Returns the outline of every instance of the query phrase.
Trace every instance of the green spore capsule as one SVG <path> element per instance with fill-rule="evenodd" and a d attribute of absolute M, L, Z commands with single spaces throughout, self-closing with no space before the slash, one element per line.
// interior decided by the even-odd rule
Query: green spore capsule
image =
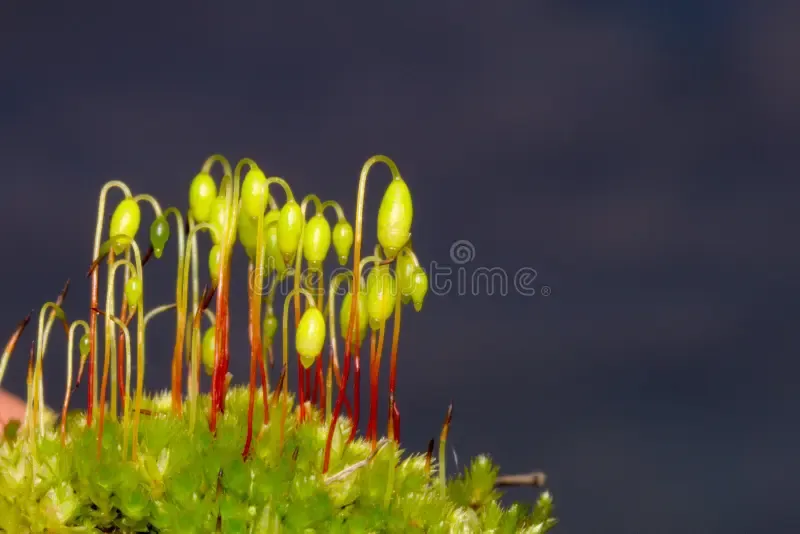
<path fill-rule="evenodd" d="M 211 204 L 209 224 L 215 229 L 211 232 L 214 245 L 219 245 L 219 244 L 227 223 L 228 213 L 228 207 L 225 197 L 219 196 L 214 199 Z"/>
<path fill-rule="evenodd" d="M 263 325 L 263 335 L 268 342 L 271 342 L 274 338 L 275 333 L 277 332 L 278 324 L 278 320 L 274 315 L 270 313 L 264 318 Z"/>
<path fill-rule="evenodd" d="M 286 265 L 279 244 L 279 235 L 277 222 L 281 213 L 277 210 L 271 210 L 264 218 L 265 257 L 264 261 L 265 275 L 271 273 L 274 269 L 280 277 L 283 275 L 286 269 Z"/>
<path fill-rule="evenodd" d="M 204 369 L 208 376 L 212 376 L 214 367 L 215 349 L 215 328 L 210 326 L 203 335 L 201 356 Z"/>
<path fill-rule="evenodd" d="M 257 219 L 252 219 L 242 210 L 240 210 L 238 218 L 237 227 L 238 239 L 245 250 L 248 256 L 252 260 L 256 259 L 255 258 L 257 239 Z"/>
<path fill-rule="evenodd" d="M 322 264 L 330 249 L 331 239 L 331 231 L 329 223 L 320 212 L 311 218 L 307 223 L 303 236 L 303 249 L 305 258 L 311 270 L 319 270 Z"/>
<path fill-rule="evenodd" d="M 217 284 L 219 278 L 219 274 L 221 259 L 221 249 L 220 245 L 214 245 L 210 250 L 208 259 L 209 273 L 213 284 Z"/>
<path fill-rule="evenodd" d="M 241 192 L 242 211 L 251 219 L 261 218 L 263 214 L 268 201 L 268 194 L 267 179 L 263 172 L 257 167 L 250 167 L 242 183 Z"/>
<path fill-rule="evenodd" d="M 79 351 L 82 358 L 87 357 L 90 351 L 90 346 L 91 344 L 90 339 L 88 334 L 84 334 L 80 339 L 79 344 Z"/>
<path fill-rule="evenodd" d="M 366 335 L 369 321 L 369 317 L 367 307 L 367 298 L 365 292 L 361 291 L 358 294 L 357 312 L 358 316 L 358 345 L 362 343 Z M 339 319 L 340 319 L 340 329 L 342 338 L 346 340 L 350 326 L 350 316 L 352 304 L 352 293 L 348 292 L 345 296 L 342 301 Z"/>
<path fill-rule="evenodd" d="M 170 232 L 169 225 L 165 217 L 161 216 L 154 220 L 150 227 L 150 240 L 154 255 L 158 259 L 161 257 L 168 241 L 170 236 Z"/>
<path fill-rule="evenodd" d="M 352 226 L 345 220 L 339 220 L 334 227 L 332 238 L 333 243 L 340 265 L 344 265 L 347 263 L 351 248 L 354 241 L 354 235 Z"/>
<path fill-rule="evenodd" d="M 410 230 L 413 218 L 413 205 L 410 192 L 404 180 L 395 177 L 387 188 L 384 195 L 379 208 L 377 234 L 379 242 L 387 258 L 394 258 L 410 239 Z"/>
<path fill-rule="evenodd" d="M 307 369 L 311 367 L 319 354 L 321 354 L 325 339 L 325 321 L 322 313 L 317 307 L 310 307 L 303 313 L 296 332 L 296 350 L 300 354 L 302 366 Z"/>
<path fill-rule="evenodd" d="M 214 199 L 217 198 L 217 187 L 213 178 L 208 173 L 199 173 L 192 181 L 190 186 L 189 197 L 190 212 L 195 221 L 199 223 L 209 221 L 211 217 L 211 209 Z"/>
<path fill-rule="evenodd" d="M 397 258 L 396 266 L 397 282 L 401 297 L 404 304 L 410 302 L 414 287 L 414 276 L 416 272 L 417 266 L 411 254 L 401 252 Z"/>
<path fill-rule="evenodd" d="M 131 307 L 138 305 L 142 294 L 142 280 L 137 276 L 132 276 L 126 281 L 124 290 L 128 303 Z"/>
<path fill-rule="evenodd" d="M 396 281 L 387 265 L 374 267 L 370 272 L 367 278 L 367 309 L 369 318 L 370 326 L 373 330 L 379 329 L 381 324 L 388 320 L 394 309 L 395 303 L 395 299 L 399 298 Z"/>
<path fill-rule="evenodd" d="M 304 223 L 302 210 L 295 200 L 288 200 L 281 209 L 278 221 L 278 244 L 285 263 L 289 263 L 294 257 L 300 244 L 300 238 L 303 228 Z"/>
<path fill-rule="evenodd" d="M 428 289 L 428 277 L 424 270 L 419 266 L 415 271 L 413 278 L 411 298 L 413 302 L 414 307 L 417 312 L 421 311 L 424 299 Z"/>
<path fill-rule="evenodd" d="M 118 236 L 124 236 L 133 240 L 138 231 L 141 219 L 141 212 L 137 202 L 130 198 L 123 199 L 113 213 L 109 227 L 109 234 L 111 238 Z M 120 254 L 126 250 L 130 243 L 127 242 L 114 243 L 113 248 L 115 254 Z"/>

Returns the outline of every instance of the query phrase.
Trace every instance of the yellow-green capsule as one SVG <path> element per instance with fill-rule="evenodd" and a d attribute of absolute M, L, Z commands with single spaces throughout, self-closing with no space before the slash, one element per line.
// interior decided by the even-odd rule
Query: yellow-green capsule
<path fill-rule="evenodd" d="M 305 258 L 308 263 L 310 269 L 319 269 L 328 253 L 331 242 L 331 232 L 330 225 L 322 214 L 318 213 L 311 218 L 307 223 L 303 236 L 303 249 Z"/>
<path fill-rule="evenodd" d="M 404 180 L 395 177 L 388 186 L 379 207 L 377 236 L 387 258 L 393 258 L 406 244 L 410 237 L 410 230 L 413 218 L 413 206 L 410 192 Z"/>
<path fill-rule="evenodd" d="M 204 333 L 202 341 L 202 362 L 205 370 L 208 376 L 212 376 L 213 374 L 215 353 L 215 327 L 209 327 Z"/>
<path fill-rule="evenodd" d="M 358 338 L 357 343 L 360 345 L 365 338 L 369 321 L 369 317 L 367 307 L 367 298 L 364 291 L 359 291 L 358 296 L 357 310 L 358 318 Z M 339 319 L 340 319 L 340 330 L 342 338 L 346 340 L 350 326 L 350 316 L 352 305 L 352 293 L 348 292 L 345 296 L 342 301 Z"/>
<path fill-rule="evenodd" d="M 79 344 L 79 350 L 81 357 L 85 357 L 89 354 L 90 350 L 90 339 L 88 334 L 84 334 L 80 339 Z"/>
<path fill-rule="evenodd" d="M 220 268 L 221 260 L 221 249 L 220 245 L 214 245 L 210 250 L 208 259 L 209 273 L 213 284 L 217 284 L 219 277 Z"/>
<path fill-rule="evenodd" d="M 266 175 L 257 167 L 250 167 L 242 183 L 241 190 L 242 211 L 251 219 L 260 219 L 263 215 L 269 199 Z"/>
<path fill-rule="evenodd" d="M 428 279 L 424 270 L 419 266 L 415 271 L 413 279 L 413 287 L 411 295 L 415 310 L 418 312 L 422 309 L 424 298 L 428 290 Z"/>
<path fill-rule="evenodd" d="M 398 256 L 396 262 L 397 281 L 399 290 L 403 303 L 407 303 L 410 301 L 414 286 L 414 277 L 417 267 L 412 255 L 402 252 Z"/>
<path fill-rule="evenodd" d="M 192 181 L 190 186 L 189 197 L 190 212 L 196 222 L 208 222 L 211 215 L 211 208 L 213 200 L 217 197 L 217 187 L 213 178 L 208 173 L 199 173 Z"/>
<path fill-rule="evenodd" d="M 141 212 L 137 202 L 130 198 L 126 198 L 120 202 L 113 213 L 109 227 L 109 235 L 112 239 L 117 236 L 125 236 L 133 240 L 138 231 L 141 219 Z M 115 254 L 120 254 L 126 250 L 129 245 L 129 241 L 121 241 L 118 243 L 114 243 L 113 248 Z"/>
<path fill-rule="evenodd" d="M 383 265 L 372 269 L 367 277 L 367 307 L 369 318 L 370 327 L 374 330 L 379 329 L 381 324 L 388 320 L 394 309 L 396 298 L 399 298 L 397 290 L 396 280 L 387 266 Z"/>
<path fill-rule="evenodd" d="M 337 254 L 340 265 L 346 265 L 354 239 L 353 228 L 346 220 L 340 220 L 335 224 L 333 231 L 332 241 Z"/>
<path fill-rule="evenodd" d="M 318 355 L 322 352 L 325 339 L 325 321 L 322 313 L 318 308 L 311 306 L 303 313 L 296 332 L 296 349 L 301 357 L 301 363 L 306 369 L 312 366 Z"/>
<path fill-rule="evenodd" d="M 279 237 L 277 221 L 279 214 L 278 210 L 271 210 L 264 219 L 265 229 L 265 257 L 264 262 L 265 272 L 265 276 L 275 270 L 278 276 L 282 276 L 286 270 L 286 264 L 279 246 Z"/>
<path fill-rule="evenodd" d="M 272 313 L 268 313 L 265 317 L 263 323 L 263 328 L 262 330 L 264 338 L 266 339 L 268 343 L 272 341 L 277 330 L 278 326 L 278 320 Z"/>
<path fill-rule="evenodd" d="M 155 219 L 151 225 L 150 230 L 150 240 L 154 255 L 156 259 L 160 258 L 169 239 L 170 235 L 169 225 L 165 217 L 161 216 Z"/>
<path fill-rule="evenodd" d="M 256 245 L 257 239 L 257 221 L 262 218 L 251 219 L 243 210 L 240 210 L 237 223 L 237 232 L 239 241 L 245 250 L 248 256 L 251 260 L 255 260 Z"/>
<path fill-rule="evenodd" d="M 138 305 L 140 299 L 142 295 L 142 280 L 137 276 L 131 276 L 125 284 L 125 294 L 127 299 L 128 305 L 132 307 Z"/>
<path fill-rule="evenodd" d="M 304 223 L 302 210 L 295 200 L 288 200 L 280 210 L 278 225 L 278 244 L 284 260 L 288 263 L 294 258 L 300 244 L 300 238 L 303 228 Z"/>
<path fill-rule="evenodd" d="M 223 235 L 227 223 L 228 213 L 228 208 L 226 198 L 222 196 L 219 196 L 214 199 L 211 205 L 209 224 L 215 229 L 211 234 L 214 245 L 218 245 Z"/>

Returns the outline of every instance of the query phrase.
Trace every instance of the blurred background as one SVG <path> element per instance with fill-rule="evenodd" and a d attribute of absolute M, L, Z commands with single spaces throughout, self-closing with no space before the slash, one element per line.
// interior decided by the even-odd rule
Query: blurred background
<path fill-rule="evenodd" d="M 70 320 L 88 316 L 89 284 L 84 275 L 91 260 L 98 191 L 107 179 L 124 179 L 136 193 L 152 193 L 166 206 L 187 207 L 189 183 L 209 154 L 254 158 L 270 175 L 284 176 L 299 196 L 312 192 L 341 202 L 352 221 L 360 166 L 376 152 L 394 158 L 415 197 L 414 248 L 425 266 L 450 270 L 429 293 L 422 313 L 404 312 L 397 387 L 406 448 L 421 452 L 438 432 L 451 398 L 455 407 L 451 441 L 461 465 L 474 454 L 489 452 L 505 473 L 544 469 L 561 519 L 555 533 L 794 533 L 800 531 L 800 511 L 794 491 L 800 443 L 796 309 L 800 292 L 797 245 L 800 156 L 800 4 L 791 1 L 675 0 L 669 2 L 580 0 L 499 2 L 231 2 L 7 2 L 0 3 L 0 158 L 4 177 L 0 208 L 3 237 L 1 336 L 9 335 L 25 313 L 56 297 L 67 277 L 73 281 L 65 309 Z M 242 275 L 233 292 L 232 372 L 237 383 L 247 379 L 245 255 L 239 248 L 233 265 Z M 148 327 L 148 387 L 168 387 L 173 319 L 164 315 Z M 146 270 L 148 307 L 173 299 L 174 245 Z M 64 392 L 64 340 L 55 328 L 46 369 L 47 401 L 58 407 Z M 17 349 L 2 387 L 23 395 L 27 350 L 37 328 L 32 323 Z M 389 174 L 381 167 L 368 183 L 365 251 L 375 244 L 374 218 Z M 474 289 L 470 280 L 488 268 L 502 275 Z M 509 497 L 532 502 L 538 493 L 527 488 Z M 143 244 L 152 217 L 146 209 L 140 239 Z"/>

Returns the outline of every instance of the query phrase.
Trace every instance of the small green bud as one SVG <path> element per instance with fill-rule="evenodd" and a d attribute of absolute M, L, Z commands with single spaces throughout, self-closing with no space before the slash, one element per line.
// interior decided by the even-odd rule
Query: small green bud
<path fill-rule="evenodd" d="M 331 231 L 329 223 L 320 212 L 311 218 L 307 223 L 303 236 L 303 245 L 304 255 L 310 269 L 319 269 L 321 265 L 328 253 L 331 242 Z"/>
<path fill-rule="evenodd" d="M 88 334 L 84 334 L 80 339 L 79 344 L 79 350 L 81 357 L 87 357 L 90 351 L 90 339 Z"/>
<path fill-rule="evenodd" d="M 170 235 L 170 230 L 169 225 L 165 217 L 161 216 L 156 218 L 151 225 L 150 230 L 150 239 L 154 255 L 158 260 L 160 258 L 169 239 Z"/>
<path fill-rule="evenodd" d="M 333 230 L 333 244 L 337 254 L 340 265 L 346 265 L 354 239 L 353 228 L 346 220 L 340 220 L 335 226 Z"/>
<path fill-rule="evenodd" d="M 202 362 L 205 370 L 208 376 L 213 375 L 215 352 L 215 327 L 209 327 L 204 334 L 202 342 Z"/>
<path fill-rule="evenodd" d="M 278 223 L 278 244 L 284 260 L 288 263 L 292 260 L 300 244 L 300 237 L 304 223 L 302 210 L 295 200 L 290 200 L 281 208 Z"/>
<path fill-rule="evenodd" d="M 218 245 L 223 235 L 227 223 L 228 213 L 228 208 L 225 196 L 219 196 L 214 199 L 211 205 L 210 212 L 210 218 L 209 223 L 215 230 L 211 232 L 214 245 Z"/>
<path fill-rule="evenodd" d="M 411 296 L 413 292 L 413 281 L 417 266 L 412 255 L 402 252 L 398 256 L 396 262 L 396 269 L 398 286 L 403 303 L 407 303 L 411 300 Z"/>
<path fill-rule="evenodd" d="M 125 236 L 133 240 L 140 226 L 141 216 L 141 212 L 137 202 L 130 198 L 123 199 L 113 213 L 109 227 L 109 234 L 111 238 L 118 236 Z M 127 242 L 114 243 L 113 249 L 116 254 L 120 254 L 126 250 L 129 245 Z"/>
<path fill-rule="evenodd" d="M 322 351 L 325 339 L 325 321 L 321 311 L 318 308 L 311 306 L 303 313 L 296 332 L 296 350 L 300 354 L 302 365 L 307 369 L 313 364 L 317 357 Z"/>
<path fill-rule="evenodd" d="M 138 305 L 142 294 L 142 280 L 137 276 L 131 276 L 125 284 L 125 293 L 128 303 L 132 307 Z"/>
<path fill-rule="evenodd" d="M 418 267 L 415 272 L 413 277 L 411 298 L 413 302 L 415 310 L 418 312 L 422 309 L 424 298 L 428 290 L 428 279 L 424 269 Z"/>
<path fill-rule="evenodd" d="M 261 218 L 253 219 L 246 214 L 244 210 L 240 210 L 237 223 L 237 228 L 238 238 L 251 261 L 255 259 L 257 236 L 257 226 L 256 221 Z"/>
<path fill-rule="evenodd" d="M 221 260 L 221 249 L 220 245 L 214 245 L 211 249 L 209 255 L 208 262 L 210 276 L 214 285 L 218 282 Z"/>
<path fill-rule="evenodd" d="M 387 188 L 379 208 L 377 233 L 379 242 L 388 258 L 393 258 L 409 240 L 413 216 L 413 206 L 410 192 L 404 180 L 396 177 Z"/>
<path fill-rule="evenodd" d="M 374 267 L 369 273 L 367 279 L 367 307 L 369 318 L 370 326 L 373 330 L 377 330 L 383 322 L 389 319 L 394 309 L 396 298 L 399 298 L 397 291 L 396 281 L 387 265 Z"/>
<path fill-rule="evenodd" d="M 263 323 L 263 335 L 265 339 L 270 343 L 273 339 L 278 327 L 278 320 L 271 312 L 265 316 Z"/>
<path fill-rule="evenodd" d="M 271 210 L 264 219 L 265 229 L 265 275 L 269 273 L 274 269 L 280 277 L 286 271 L 286 265 L 279 246 L 279 235 L 277 223 L 279 212 L 278 210 Z"/>
<path fill-rule="evenodd" d="M 359 291 L 358 296 L 357 310 L 358 318 L 358 338 L 357 342 L 360 346 L 366 335 L 369 319 L 367 304 L 367 298 L 364 291 Z M 352 305 L 352 293 L 348 292 L 345 296 L 342 301 L 340 313 L 340 328 L 343 339 L 347 340 L 348 331 L 350 324 L 350 316 Z"/>
<path fill-rule="evenodd" d="M 267 183 L 267 179 L 263 172 L 257 167 L 250 167 L 242 183 L 241 190 L 242 211 L 251 219 L 262 218 L 269 198 Z"/>
<path fill-rule="evenodd" d="M 200 223 L 209 221 L 211 216 L 211 209 L 212 203 L 217 196 L 217 187 L 213 178 L 208 173 L 199 173 L 192 181 L 190 186 L 189 197 L 190 212 L 196 222 Z"/>

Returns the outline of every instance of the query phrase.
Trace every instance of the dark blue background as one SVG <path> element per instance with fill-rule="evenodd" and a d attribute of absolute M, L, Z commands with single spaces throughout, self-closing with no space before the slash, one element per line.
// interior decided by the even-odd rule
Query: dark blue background
<path fill-rule="evenodd" d="M 546 470 L 562 522 L 558 533 L 706 533 L 799 532 L 800 512 L 795 492 L 800 450 L 798 376 L 798 176 L 800 172 L 800 4 L 790 1 L 481 1 L 419 2 L 6 2 L 0 6 L 0 224 L 4 225 L 0 322 L 9 334 L 26 311 L 54 298 L 67 276 L 74 280 L 66 311 L 72 320 L 87 316 L 89 286 L 83 275 L 91 259 L 97 193 L 105 181 L 116 177 L 170 205 L 186 206 L 188 183 L 210 153 L 254 157 L 268 172 L 288 178 L 297 193 L 339 199 L 352 218 L 358 171 L 368 156 L 383 152 L 395 159 L 415 195 L 414 247 L 423 261 L 451 265 L 450 246 L 468 239 L 476 255 L 464 268 L 536 269 L 536 295 L 430 294 L 422 314 L 405 313 L 398 386 L 406 447 L 420 452 L 437 432 L 450 398 L 456 403 L 452 440 L 460 459 L 488 450 L 506 471 Z M 163 317 L 148 330 L 149 387 L 168 387 L 171 321 Z M 244 284 L 234 288 L 233 372 L 239 382 L 247 375 Z M 162 263 L 148 266 L 148 307 L 171 300 L 175 255 L 169 248 Z M 63 390 L 63 341 L 55 329 L 46 372 L 50 404 L 58 406 Z M 26 348 L 36 329 L 33 324 L 14 357 L 4 387 L 23 394 Z M 366 252 L 374 242 L 374 217 L 387 174 L 382 169 L 368 188 Z M 536 494 L 521 490 L 513 497 L 532 500 Z M 235 268 L 245 269 L 241 251 Z"/>

